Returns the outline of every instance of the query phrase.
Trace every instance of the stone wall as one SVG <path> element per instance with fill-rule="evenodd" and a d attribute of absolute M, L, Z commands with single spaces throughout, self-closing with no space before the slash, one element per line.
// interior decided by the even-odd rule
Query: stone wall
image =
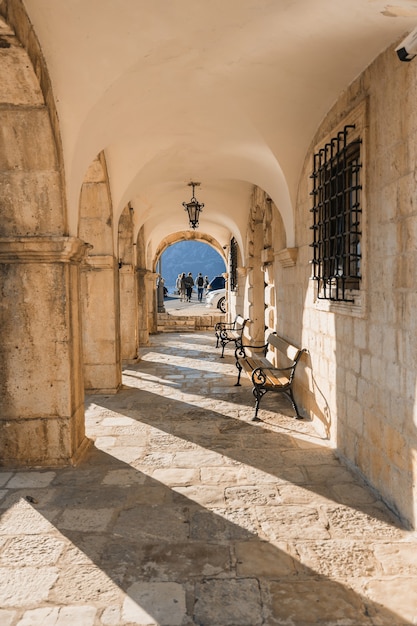
<path fill-rule="evenodd" d="M 343 458 L 358 469 L 382 495 L 390 506 L 411 524 L 415 526 L 417 511 L 416 477 L 417 421 L 416 396 L 417 361 L 417 169 L 417 65 L 400 63 L 393 49 L 388 49 L 343 93 L 318 130 L 307 156 L 300 180 L 296 213 L 298 260 L 295 267 L 285 268 L 276 265 L 276 282 L 279 286 L 277 306 L 278 327 L 285 328 L 287 336 L 310 350 L 311 367 L 308 392 L 303 391 L 303 405 L 315 419 L 319 429 L 327 433 Z M 362 116 L 363 191 L 362 282 L 360 303 L 355 305 L 323 305 L 315 299 L 315 282 L 311 280 L 311 216 L 310 177 L 313 167 L 313 153 L 336 129 L 357 115 Z"/>

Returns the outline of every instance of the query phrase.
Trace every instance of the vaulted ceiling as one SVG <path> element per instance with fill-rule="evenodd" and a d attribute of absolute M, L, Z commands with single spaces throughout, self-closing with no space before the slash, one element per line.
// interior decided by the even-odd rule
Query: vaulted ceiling
<path fill-rule="evenodd" d="M 146 234 L 157 243 L 172 233 L 188 227 L 182 203 L 191 197 L 189 181 L 202 182 L 195 195 L 205 206 L 199 229 L 223 243 L 231 234 L 244 234 L 251 190 L 254 183 L 267 192 L 282 214 L 287 234 L 287 245 L 294 245 L 293 207 L 301 164 L 318 124 L 340 94 L 377 55 L 414 28 L 417 22 L 417 1 L 399 0 L 395 6 L 379 0 L 23 0 L 48 66 L 62 134 L 69 208 L 76 217 L 81 183 L 89 164 L 100 151 L 105 151 L 116 217 L 129 201 L 134 208 L 137 226 L 145 225 Z"/>

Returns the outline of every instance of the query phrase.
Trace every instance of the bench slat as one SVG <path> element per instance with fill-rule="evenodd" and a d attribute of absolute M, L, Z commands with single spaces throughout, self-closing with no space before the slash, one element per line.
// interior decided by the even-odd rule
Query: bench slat
<path fill-rule="evenodd" d="M 282 338 L 276 335 L 271 333 L 268 338 L 268 343 L 275 348 L 280 352 L 288 357 L 288 360 L 295 361 L 297 357 L 300 350 Z"/>
<path fill-rule="evenodd" d="M 268 362 L 266 358 L 259 357 L 261 358 L 243 357 L 245 358 L 239 359 L 244 367 L 248 370 L 252 370 L 262 366 L 268 368 L 270 368 L 271 364 L 272 363 Z"/>
<path fill-rule="evenodd" d="M 271 386 L 284 386 L 288 385 L 290 381 L 288 377 L 276 375 L 272 370 L 264 369 L 262 369 L 262 371 L 266 377 L 266 380 L 264 384 L 266 386 L 270 385 Z"/>

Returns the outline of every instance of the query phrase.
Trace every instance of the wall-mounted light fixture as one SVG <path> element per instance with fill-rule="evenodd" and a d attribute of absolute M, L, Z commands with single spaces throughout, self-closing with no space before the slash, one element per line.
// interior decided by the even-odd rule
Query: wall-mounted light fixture
<path fill-rule="evenodd" d="M 408 62 L 415 58 L 417 55 L 417 27 L 397 46 L 396 51 L 398 56 L 401 61 Z"/>
<path fill-rule="evenodd" d="M 191 182 L 187 185 L 192 187 L 192 198 L 188 203 L 183 201 L 184 210 L 186 210 L 188 214 L 189 220 L 189 224 L 190 228 L 194 229 L 198 228 L 199 224 L 199 216 L 202 211 L 204 204 L 197 201 L 194 191 L 195 187 L 200 186 L 200 182 Z"/>

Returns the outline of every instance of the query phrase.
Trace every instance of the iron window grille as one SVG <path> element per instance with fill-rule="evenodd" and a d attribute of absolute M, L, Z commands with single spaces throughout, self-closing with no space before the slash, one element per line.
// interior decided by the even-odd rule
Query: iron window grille
<path fill-rule="evenodd" d="M 347 125 L 314 156 L 313 187 L 311 194 L 313 198 L 313 241 L 313 277 L 318 286 L 317 293 L 319 299 L 349 302 L 354 302 L 352 290 L 359 290 L 361 277 L 361 164 L 361 138 L 356 138 L 349 142 L 349 133 L 355 129 L 355 125 Z"/>
<path fill-rule="evenodd" d="M 230 286 L 232 291 L 236 290 L 238 285 L 237 284 L 237 276 L 238 278 L 237 270 L 237 266 L 238 246 L 235 238 L 232 238 L 230 242 L 229 264 L 230 272 Z"/>

